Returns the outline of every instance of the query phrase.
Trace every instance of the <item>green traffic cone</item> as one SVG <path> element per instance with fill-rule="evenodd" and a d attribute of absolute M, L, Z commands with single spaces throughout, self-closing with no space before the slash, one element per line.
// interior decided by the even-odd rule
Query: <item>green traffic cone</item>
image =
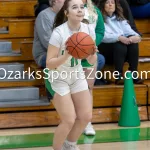
<path fill-rule="evenodd" d="M 140 126 L 140 120 L 138 110 L 138 106 L 137 106 L 135 94 L 133 82 L 131 74 L 131 72 L 127 72 L 124 84 L 124 88 L 122 100 L 121 109 L 119 120 L 118 126 L 119 124 L 119 126 L 130 127 Z"/>

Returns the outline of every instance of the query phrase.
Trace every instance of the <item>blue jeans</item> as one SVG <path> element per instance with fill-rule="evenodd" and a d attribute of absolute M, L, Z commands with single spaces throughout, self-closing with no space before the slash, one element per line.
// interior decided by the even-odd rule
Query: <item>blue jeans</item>
<path fill-rule="evenodd" d="M 104 67 L 105 63 L 105 59 L 103 55 L 99 53 L 97 53 L 97 71 L 99 71 Z"/>
<path fill-rule="evenodd" d="M 99 53 L 97 53 L 97 71 L 99 71 L 104 67 L 105 63 L 105 59 L 103 55 Z M 105 85 L 106 84 L 105 80 L 101 79 L 96 79 L 94 85 Z"/>
<path fill-rule="evenodd" d="M 39 64 L 42 69 L 45 69 L 46 67 L 46 55 L 42 55 L 44 56 L 42 57 Z M 46 91 L 47 97 L 49 101 L 50 102 L 53 98 L 53 97 L 50 92 L 49 92 L 47 88 L 46 87 Z M 47 80 L 46 78 L 45 80 Z"/>
<path fill-rule="evenodd" d="M 44 55 L 43 56 L 40 61 L 39 64 L 42 69 L 46 68 L 46 54 Z"/>
<path fill-rule="evenodd" d="M 133 15 L 135 19 L 136 18 L 149 18 L 150 16 L 150 2 L 144 5 L 134 6 L 132 6 L 130 7 Z"/>

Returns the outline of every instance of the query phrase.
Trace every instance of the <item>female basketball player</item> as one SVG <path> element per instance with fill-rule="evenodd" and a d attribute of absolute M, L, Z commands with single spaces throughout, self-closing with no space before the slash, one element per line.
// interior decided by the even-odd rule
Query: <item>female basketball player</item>
<path fill-rule="evenodd" d="M 93 35 L 88 25 L 81 22 L 84 16 L 84 5 L 82 0 L 66 0 L 63 7 L 57 15 L 54 25 L 55 28 L 51 36 L 49 43 L 47 58 L 47 68 L 49 68 L 49 74 L 50 76 L 49 81 L 51 85 L 52 89 L 51 93 L 54 97 L 52 101 L 60 117 L 61 122 L 56 130 L 54 135 L 53 146 L 54 150 L 78 150 L 76 143 L 79 137 L 82 133 L 88 122 L 90 122 L 92 117 L 92 103 L 90 93 L 88 89 L 88 85 L 83 72 L 81 64 L 81 60 L 73 61 L 75 59 L 71 56 L 70 56 L 65 48 L 65 44 L 67 40 L 73 33 L 78 32 L 85 32 L 88 34 Z M 92 54 L 87 59 L 90 64 L 95 64 L 97 59 L 97 54 Z M 67 73 L 67 77 L 65 80 L 63 77 L 62 72 Z M 74 62 L 74 66 L 70 66 L 72 61 Z M 70 73 L 72 74 L 70 78 Z"/>
<path fill-rule="evenodd" d="M 103 38 L 104 34 L 104 23 L 102 15 L 99 9 L 95 6 L 93 4 L 91 0 L 82 0 L 85 5 L 85 13 L 84 20 L 82 21 L 86 21 L 93 30 L 94 33 L 95 31 L 96 41 L 96 45 L 98 46 L 101 42 Z M 88 84 L 92 99 L 93 97 L 92 92 L 95 80 L 95 76 L 96 70 L 99 71 L 102 69 L 105 63 L 105 59 L 104 56 L 98 53 L 97 54 L 97 68 L 96 66 L 94 67 L 90 65 L 87 61 L 88 60 L 82 60 L 82 65 L 84 68 L 85 74 L 87 77 L 90 73 L 92 69 L 93 70 L 91 76 L 90 74 L 90 79 L 87 79 Z M 94 130 L 92 125 L 91 122 L 89 122 L 84 131 L 84 134 L 89 135 L 95 135 L 95 130 Z M 91 68 L 92 67 L 94 68 Z"/>

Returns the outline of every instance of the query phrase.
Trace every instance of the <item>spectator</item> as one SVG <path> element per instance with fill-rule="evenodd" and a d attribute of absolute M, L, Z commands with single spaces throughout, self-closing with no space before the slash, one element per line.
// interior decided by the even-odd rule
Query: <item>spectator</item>
<path fill-rule="evenodd" d="M 63 4 L 64 0 L 60 0 L 56 2 L 54 1 L 56 0 L 49 0 L 49 5 L 51 6 L 41 12 L 36 19 L 35 23 L 34 32 L 33 50 L 32 51 L 35 62 L 36 60 L 37 65 L 41 67 L 41 68 L 45 68 L 46 66 L 46 59 L 47 51 L 49 40 L 50 39 L 53 28 L 53 25 L 56 14 L 58 13 L 61 8 Z"/>
<path fill-rule="evenodd" d="M 60 0 L 55 2 L 55 0 L 49 0 L 49 7 L 41 12 L 37 17 L 35 22 L 34 33 L 34 38 L 32 51 L 34 59 L 38 66 L 44 69 L 45 67 L 46 69 L 46 59 L 48 46 L 49 40 L 51 36 L 52 33 L 54 20 L 56 15 L 59 11 L 63 5 L 64 1 L 65 0 Z M 52 96 L 49 91 L 50 87 L 46 78 L 45 81 L 46 89 L 48 100 L 50 101 L 52 98 Z"/>
<path fill-rule="evenodd" d="M 106 60 L 106 64 L 114 64 L 115 68 L 115 71 L 118 71 L 119 75 L 115 77 L 117 78 L 115 82 L 117 84 L 123 84 L 123 65 L 126 60 L 129 64 L 129 70 L 133 72 L 133 75 L 134 79 L 137 75 L 136 73 L 138 65 L 138 52 L 139 54 L 138 44 L 141 40 L 141 38 L 139 34 L 138 34 L 133 30 L 131 28 L 127 21 L 123 15 L 123 11 L 118 1 L 116 0 L 101 0 L 99 5 L 103 15 L 105 28 L 105 32 L 103 40 L 99 47 L 100 52 L 103 54 Z M 139 78 L 133 80 L 134 83 L 139 84 L 143 82 L 143 80 Z"/>
<path fill-rule="evenodd" d="M 131 13 L 130 7 L 127 1 L 128 0 L 119 0 L 121 7 L 122 7 L 124 16 L 128 21 L 132 29 L 136 32 L 141 35 L 141 32 L 140 34 L 136 27 L 133 16 L 132 15 L 132 11 Z M 100 0 L 93 0 L 95 4 L 96 4 L 98 8 L 100 8 L 99 3 L 100 5 Z"/>

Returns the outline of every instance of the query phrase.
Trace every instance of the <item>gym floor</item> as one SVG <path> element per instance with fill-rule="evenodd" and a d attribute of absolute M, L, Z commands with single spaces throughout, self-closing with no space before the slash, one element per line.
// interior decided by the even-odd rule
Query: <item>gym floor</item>
<path fill-rule="evenodd" d="M 78 141 L 79 147 L 82 150 L 101 150 L 99 149 L 106 150 L 148 150 L 150 146 L 150 121 L 145 121 L 147 122 L 141 122 L 141 126 L 139 127 L 135 127 L 129 128 L 119 127 L 117 123 L 111 124 L 98 124 L 94 125 L 94 127 L 96 131 L 96 136 L 88 136 L 82 135 Z M 51 146 L 52 144 L 53 132 L 55 131 L 55 127 L 42 127 L 38 128 L 32 128 L 10 129 L 1 129 L 0 132 L 0 150 L 8 149 L 21 150 L 52 150 Z"/>

